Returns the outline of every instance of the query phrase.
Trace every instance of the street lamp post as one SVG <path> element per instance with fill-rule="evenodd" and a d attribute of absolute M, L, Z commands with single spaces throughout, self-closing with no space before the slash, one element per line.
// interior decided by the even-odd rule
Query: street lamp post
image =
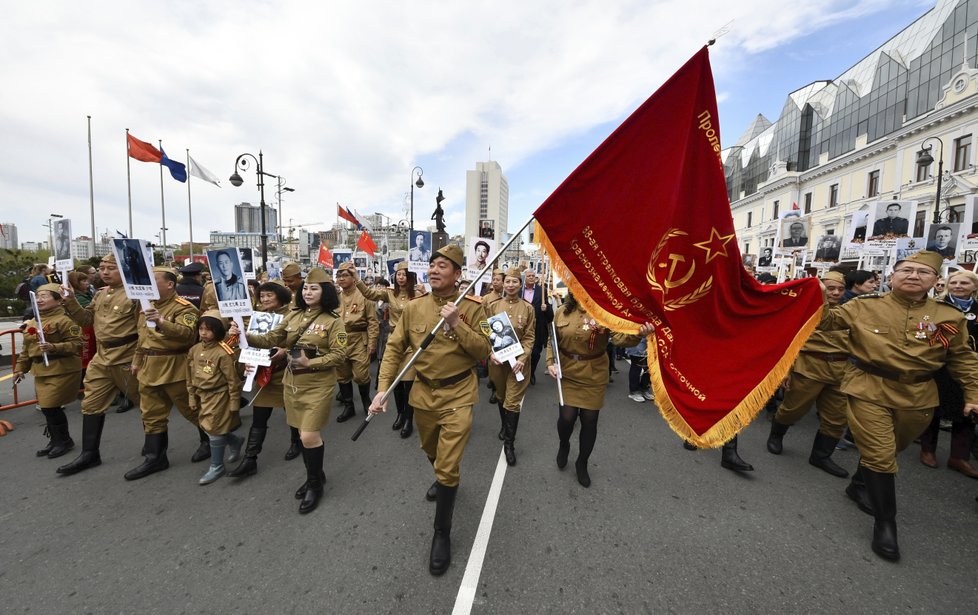
<path fill-rule="evenodd" d="M 936 140 L 940 145 L 938 164 L 938 171 L 936 179 L 936 194 L 935 198 L 933 224 L 940 224 L 940 201 L 942 184 L 943 166 L 943 154 L 944 144 L 941 138 L 935 136 L 925 139 L 922 143 L 922 148 L 917 155 L 917 161 L 918 165 L 924 165 L 929 167 L 934 161 L 931 151 L 933 146 L 926 145 L 928 141 Z"/>
<path fill-rule="evenodd" d="M 229 179 L 230 183 L 236 187 L 242 186 L 243 180 L 237 170 L 247 171 L 250 165 L 248 160 L 249 156 L 255 162 L 258 185 L 260 196 L 260 230 L 261 232 L 260 241 L 262 260 L 262 267 L 267 269 L 267 260 L 268 252 L 266 228 L 266 204 L 264 194 L 264 176 L 274 177 L 278 180 L 278 176 L 264 171 L 263 164 L 263 154 L 261 149 L 257 158 L 252 154 L 248 153 L 244 153 L 238 156 L 235 163 L 235 170 Z"/>
<path fill-rule="evenodd" d="M 414 197 L 414 187 L 423 188 L 424 184 L 423 179 L 422 181 L 423 170 L 420 166 L 416 166 L 411 170 L 410 203 L 410 223 L 409 230 L 414 231 L 414 219 L 413 215 Z"/>
<path fill-rule="evenodd" d="M 294 192 L 296 189 L 286 186 L 286 179 L 280 176 L 279 175 L 277 183 L 277 202 L 278 208 L 277 219 L 277 237 L 280 246 L 283 241 L 281 221 L 283 221 L 282 212 L 282 192 Z"/>

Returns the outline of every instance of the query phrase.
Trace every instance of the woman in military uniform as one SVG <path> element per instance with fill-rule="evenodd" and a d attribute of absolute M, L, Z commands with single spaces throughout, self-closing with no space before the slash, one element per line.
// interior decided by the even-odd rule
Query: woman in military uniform
<path fill-rule="evenodd" d="M 81 358 L 82 343 L 80 326 L 76 324 L 64 313 L 59 284 L 44 284 L 37 288 L 36 297 L 45 341 L 41 342 L 37 323 L 34 319 L 27 321 L 24 339 L 24 347 L 18 358 L 13 374 L 14 382 L 20 381 L 26 373 L 33 372 L 38 404 L 47 421 L 46 433 L 50 438 L 47 445 L 36 452 L 38 457 L 56 458 L 65 454 L 75 446 L 69 434 L 68 422 L 64 410 L 64 405 L 76 399 L 82 367 Z M 47 366 L 43 353 L 47 354 Z"/>
<path fill-rule="evenodd" d="M 566 303 L 559 308 L 554 317 L 561 367 L 559 373 L 552 345 L 547 348 L 548 374 L 561 380 L 564 402 L 559 408 L 557 427 L 559 446 L 556 460 L 558 468 L 563 469 L 566 465 L 570 448 L 570 440 L 576 421 L 580 418 L 579 454 L 575 464 L 578 481 L 584 488 L 591 485 L 587 464 L 596 440 L 598 418 L 609 379 L 607 345 L 610 339 L 616 346 L 629 347 L 634 346 L 654 329 L 650 323 L 643 324 L 637 335 L 614 333 L 601 326 L 585 312 L 572 293 L 568 295 Z"/>
<path fill-rule="evenodd" d="M 940 403 L 929 425 L 921 436 L 921 450 L 920 457 L 923 464 L 933 468 L 939 467 L 935 455 L 940 429 L 940 420 L 945 419 L 951 422 L 951 442 L 947 466 L 971 478 L 978 478 L 978 471 L 969 462 L 973 442 L 975 438 L 974 423 L 962 414 L 964 399 L 962 389 L 950 376 L 946 368 L 942 368 L 936 373 L 935 380 L 937 384 Z M 978 275 L 971 271 L 960 270 L 951 274 L 946 281 L 947 293 L 939 300 L 963 312 L 966 320 L 970 347 L 975 350 L 978 337 Z"/>
<path fill-rule="evenodd" d="M 187 387 L 190 406 L 198 415 L 200 427 L 209 437 L 211 462 L 208 470 L 199 480 L 199 485 L 209 485 L 225 474 L 224 459 L 225 448 L 230 444 L 232 452 L 227 460 L 234 462 L 241 447 L 241 439 L 231 431 L 233 423 L 241 423 L 235 416 L 239 412 L 240 382 L 237 372 L 234 349 L 223 341 L 226 334 L 225 323 L 216 309 L 205 313 L 198 323 L 200 341 L 187 352 Z"/>
<path fill-rule="evenodd" d="M 231 478 L 241 478 L 257 473 L 257 458 L 261 450 L 267 433 L 268 421 L 275 407 L 285 408 L 283 378 L 288 363 L 286 350 L 282 348 L 275 348 L 272 354 L 272 365 L 258 368 L 256 381 L 260 389 L 253 401 L 253 422 L 249 431 L 245 454 L 240 464 L 228 474 Z M 278 282 L 265 282 L 259 286 L 258 291 L 261 311 L 286 316 L 290 310 L 292 295 L 288 288 Z M 294 459 L 302 453 L 298 428 L 290 426 L 291 444 L 285 455 L 286 460 Z"/>
<path fill-rule="evenodd" d="M 395 265 L 395 288 L 371 289 L 356 274 L 356 269 L 351 270 L 356 279 L 356 287 L 366 299 L 374 301 L 386 301 L 389 306 L 389 340 L 392 336 L 406 304 L 416 296 L 417 274 L 408 270 L 408 262 L 402 261 Z M 398 414 L 392 425 L 393 430 L 400 430 L 400 438 L 408 438 L 413 432 L 413 422 L 414 410 L 408 402 L 414 378 L 414 369 L 412 368 L 395 388 L 393 393 Z M 402 366 L 410 357 L 415 350 L 409 348 L 403 357 Z"/>
<path fill-rule="evenodd" d="M 492 353 L 489 359 L 489 378 L 494 385 L 504 434 L 504 451 L 507 463 L 510 467 L 516 465 L 515 446 L 515 439 L 524 397 L 529 384 L 526 366 L 534 344 L 536 323 L 533 306 L 519 295 L 522 282 L 521 271 L 517 268 L 511 268 L 505 273 L 503 285 L 504 296 L 486 307 L 489 317 L 506 312 L 523 351 L 514 364 L 499 362 Z M 516 373 L 524 375 L 523 379 L 517 379 Z M 500 348 L 511 345 L 511 341 L 503 344 Z M 497 348 L 494 342 L 493 351 Z M 494 324 L 502 322 L 494 320 Z"/>
<path fill-rule="evenodd" d="M 313 268 L 307 276 L 295 298 L 295 307 L 273 331 L 263 334 L 247 334 L 247 343 L 260 348 L 283 347 L 289 352 L 290 362 L 283 379 L 286 415 L 289 425 L 299 430 L 303 456 L 308 480 L 296 491 L 296 498 L 301 500 L 299 512 L 305 514 L 315 510 L 322 495 L 325 476 L 323 469 L 324 447 L 321 430 L 328 421 L 336 385 L 336 368 L 346 360 L 347 336 L 343 322 L 335 311 L 339 306 L 339 299 L 326 271 L 320 268 Z"/>

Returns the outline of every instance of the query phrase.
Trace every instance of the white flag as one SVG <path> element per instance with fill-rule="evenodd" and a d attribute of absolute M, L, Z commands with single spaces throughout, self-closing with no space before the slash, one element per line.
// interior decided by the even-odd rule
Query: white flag
<path fill-rule="evenodd" d="M 197 163 L 193 158 L 188 155 L 190 166 L 190 175 L 197 177 L 220 187 L 220 180 L 211 172 Z"/>

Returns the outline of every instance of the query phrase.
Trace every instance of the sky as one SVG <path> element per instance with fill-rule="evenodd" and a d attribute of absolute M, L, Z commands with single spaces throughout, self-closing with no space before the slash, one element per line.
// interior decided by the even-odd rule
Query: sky
<path fill-rule="evenodd" d="M 235 189 L 228 181 L 238 154 L 263 152 L 265 172 L 281 176 L 294 191 L 282 197 L 282 224 L 323 231 L 336 221 L 336 202 L 364 214 L 382 213 L 395 222 L 408 218 L 406 203 L 414 166 L 422 166 L 425 187 L 415 190 L 415 227 L 428 225 L 438 188 L 444 189 L 447 231 L 460 235 L 464 222 L 465 171 L 490 158 L 499 162 L 510 183 L 509 230 L 513 232 L 586 156 L 718 30 L 728 29 L 711 50 L 724 146 L 733 143 L 759 112 L 775 122 L 789 93 L 817 79 L 833 79 L 935 5 L 935 0 L 865 0 L 786 3 L 780 0 L 668 0 L 401 2 L 172 1 L 155 3 L 92 0 L 86 3 L 6 2 L 0 31 L 0 181 L 4 199 L 0 222 L 16 222 L 20 241 L 44 240 L 51 212 L 71 218 L 74 235 L 91 235 L 87 119 L 90 115 L 96 231 L 128 231 L 128 205 L 125 130 L 184 162 L 187 153 L 221 179 L 222 188 L 190 178 L 194 241 L 207 241 L 209 230 L 233 230 L 233 204 L 259 201 L 255 169 L 241 173 L 245 183 Z M 165 203 L 167 238 L 170 244 L 189 240 L 187 185 L 164 176 L 162 205 L 159 164 L 130 161 L 134 236 L 156 242 Z M 276 179 L 266 178 L 265 203 L 276 204 Z"/>

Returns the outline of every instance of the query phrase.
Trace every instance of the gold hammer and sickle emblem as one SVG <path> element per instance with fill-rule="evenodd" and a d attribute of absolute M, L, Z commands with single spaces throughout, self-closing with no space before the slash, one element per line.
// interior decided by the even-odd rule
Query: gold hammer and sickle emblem
<path fill-rule="evenodd" d="M 677 266 L 680 263 L 684 263 L 686 259 L 682 254 L 669 253 L 668 259 L 671 263 L 668 273 L 664 281 L 666 288 L 672 289 L 684 285 L 694 275 L 696 267 L 695 259 L 691 264 L 687 271 L 682 277 L 677 280 L 675 279 Z M 666 263 L 661 263 L 659 267 L 666 267 Z"/>

